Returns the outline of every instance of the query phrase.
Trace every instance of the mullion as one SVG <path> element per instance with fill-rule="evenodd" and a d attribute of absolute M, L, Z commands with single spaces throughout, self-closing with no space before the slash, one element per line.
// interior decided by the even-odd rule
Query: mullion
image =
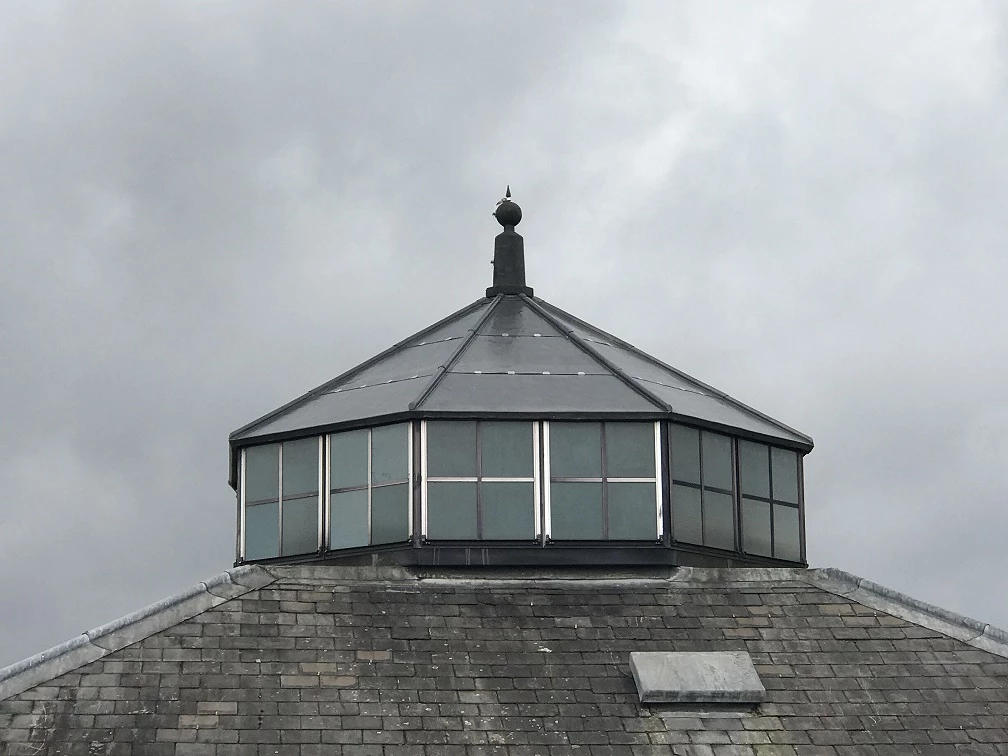
<path fill-rule="evenodd" d="M 602 534 L 603 540 L 608 540 L 609 534 L 608 501 L 607 459 L 606 434 L 606 423 L 602 422 L 600 433 L 602 488 L 601 494 L 602 514 L 602 523 L 603 529 Z"/>
<path fill-rule="evenodd" d="M 478 540 L 483 540 L 482 493 L 482 423 L 477 420 L 475 429 L 476 439 L 476 477 L 477 481 L 476 486 L 476 531 Z"/>

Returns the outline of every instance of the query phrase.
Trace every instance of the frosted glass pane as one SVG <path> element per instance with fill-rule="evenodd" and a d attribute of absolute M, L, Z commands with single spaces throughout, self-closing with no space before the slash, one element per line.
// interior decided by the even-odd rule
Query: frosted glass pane
<path fill-rule="evenodd" d="M 368 546 L 368 492 L 366 488 L 338 493 L 332 493 L 330 500 L 330 548 L 336 549 Z"/>
<path fill-rule="evenodd" d="M 654 448 L 655 444 L 654 425 L 650 423 L 605 423 L 606 449 L 606 477 L 656 477 Z"/>
<path fill-rule="evenodd" d="M 679 425 L 673 424 L 670 427 L 671 462 L 672 478 L 676 480 L 700 484 L 700 461 L 699 430 Z"/>
<path fill-rule="evenodd" d="M 797 504 L 798 500 L 798 470 L 797 453 L 790 450 L 771 448 L 773 486 L 773 498 Z"/>
<path fill-rule="evenodd" d="M 551 538 L 555 540 L 578 539 L 588 539 L 599 540 L 603 538 L 602 517 L 602 483 L 554 482 L 551 485 Z"/>
<path fill-rule="evenodd" d="M 770 514 L 770 503 L 747 499 L 742 500 L 742 526 L 744 551 L 750 554 L 766 556 L 771 556 Z"/>
<path fill-rule="evenodd" d="M 801 561 L 799 518 L 798 509 L 786 506 L 774 505 L 774 556 L 779 559 L 783 559 L 791 561 Z"/>
<path fill-rule="evenodd" d="M 703 464 L 703 472 L 704 486 L 733 490 L 733 475 L 731 453 L 731 441 L 730 437 L 705 431 L 702 434 Z"/>
<path fill-rule="evenodd" d="M 312 493 L 319 491 L 319 444 L 317 436 L 283 443 L 283 490 L 284 496 Z"/>
<path fill-rule="evenodd" d="M 245 560 L 255 560 L 279 556 L 279 502 L 272 502 L 263 504 L 246 506 L 245 513 Z"/>
<path fill-rule="evenodd" d="M 445 539 L 477 539 L 476 482 L 429 482 L 427 490 L 427 537 L 432 540 Z"/>
<path fill-rule="evenodd" d="M 533 439 L 532 422 L 485 422 L 480 425 L 481 469 L 483 477 L 533 477 L 534 471 Z"/>
<path fill-rule="evenodd" d="M 279 471 L 279 444 L 274 444 L 250 447 L 245 450 L 245 502 L 278 499 Z"/>
<path fill-rule="evenodd" d="M 368 429 L 353 431 L 330 435 L 330 484 L 333 489 L 354 487 L 367 485 L 368 479 Z"/>
<path fill-rule="evenodd" d="M 477 476 L 476 457 L 476 423 L 468 421 L 441 421 L 427 423 L 428 476 L 437 477 L 473 477 Z"/>
<path fill-rule="evenodd" d="M 530 482 L 483 482 L 481 490 L 482 518 L 482 538 L 489 539 L 531 540 L 535 538 L 534 506 L 534 484 Z"/>
<path fill-rule="evenodd" d="M 608 538 L 616 540 L 649 540 L 653 541 L 657 539 L 657 516 L 656 487 L 654 483 L 607 483 L 608 521 L 609 519 Z M 652 448 L 653 446 L 653 427 L 652 429 Z"/>
<path fill-rule="evenodd" d="M 673 536 L 675 540 L 686 543 L 699 544 L 703 543 L 701 512 L 701 494 L 700 489 L 683 485 L 673 484 L 672 489 L 673 517 Z"/>
<path fill-rule="evenodd" d="M 740 482 L 742 493 L 769 498 L 770 494 L 769 483 L 769 448 L 765 445 L 749 441 L 739 440 L 739 449 Z"/>
<path fill-rule="evenodd" d="M 313 496 L 283 501 L 282 538 L 282 555 L 314 553 L 318 550 L 318 514 L 319 498 L 317 494 Z"/>
<path fill-rule="evenodd" d="M 408 481 L 408 425 L 397 425 L 380 427 L 372 429 L 372 482 L 377 484 Z"/>
<path fill-rule="evenodd" d="M 704 490 L 704 545 L 729 550 L 735 550 L 733 510 L 733 501 L 731 495 L 718 493 L 710 490 Z"/>
<path fill-rule="evenodd" d="M 576 477 L 601 478 L 601 423 L 580 423 L 554 422 L 550 424 L 550 473 L 552 477 Z"/>
<path fill-rule="evenodd" d="M 371 535 L 372 544 L 390 543 L 408 541 L 410 533 L 409 510 L 409 485 L 405 483 L 389 486 L 373 487 L 371 491 L 371 508 L 372 512 Z"/>

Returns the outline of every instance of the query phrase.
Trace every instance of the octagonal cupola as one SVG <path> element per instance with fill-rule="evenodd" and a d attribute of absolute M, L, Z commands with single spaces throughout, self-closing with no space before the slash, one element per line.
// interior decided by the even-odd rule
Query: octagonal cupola
<path fill-rule="evenodd" d="M 493 282 L 486 295 L 297 399 L 230 434 L 230 480 L 238 496 L 238 562 L 351 561 L 438 565 L 680 565 L 805 564 L 803 458 L 813 447 L 812 439 L 533 295 L 526 283 L 524 241 L 515 229 L 523 215 L 508 192 L 493 214 L 504 228 L 495 240 Z"/>

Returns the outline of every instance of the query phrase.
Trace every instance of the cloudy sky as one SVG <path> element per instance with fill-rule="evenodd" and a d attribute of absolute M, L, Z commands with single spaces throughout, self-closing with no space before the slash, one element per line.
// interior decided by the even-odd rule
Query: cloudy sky
<path fill-rule="evenodd" d="M 0 12 L 0 552 L 0 667 L 217 574 L 234 562 L 234 496 L 227 484 L 227 433 L 478 297 L 490 282 L 495 203 L 509 181 L 523 209 L 529 280 L 539 295 L 813 436 L 818 445 L 807 461 L 808 550 L 812 564 L 840 568 L 1008 628 L 1008 327 L 1008 13 L 1000 2 L 719 3 L 223 2 L 7 3 Z"/>

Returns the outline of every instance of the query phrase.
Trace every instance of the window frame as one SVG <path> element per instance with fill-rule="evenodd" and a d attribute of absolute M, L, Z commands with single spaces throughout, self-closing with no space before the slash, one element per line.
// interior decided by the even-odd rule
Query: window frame
<path fill-rule="evenodd" d="M 239 502 L 239 560 L 244 563 L 247 559 L 246 540 L 246 507 L 276 502 L 278 510 L 277 545 L 275 556 L 261 558 L 263 560 L 317 553 L 322 549 L 323 504 L 322 499 L 323 485 L 327 482 L 327 470 L 322 469 L 326 458 L 327 436 L 315 435 L 247 446 L 241 449 L 239 484 L 240 489 Z M 318 491 L 316 495 L 318 516 L 316 551 L 299 554 L 284 554 L 282 549 L 283 543 L 283 453 L 284 443 L 304 440 L 316 438 L 318 449 Z M 275 444 L 278 448 L 277 494 L 276 499 L 247 500 L 246 491 L 247 449 L 257 446 L 268 446 Z M 289 497 L 293 500 L 309 498 L 303 495 Z"/>
<path fill-rule="evenodd" d="M 738 468 L 738 437 L 725 433 L 673 421 L 668 421 L 668 449 L 666 453 L 669 461 L 669 508 L 671 524 L 671 543 L 676 547 L 680 546 L 695 547 L 733 553 L 742 553 L 742 546 L 740 529 L 741 519 L 741 501 Z M 732 505 L 732 523 L 733 545 L 731 549 L 727 549 L 706 543 L 706 493 L 708 489 L 714 493 L 730 495 Z M 732 490 L 727 490 L 718 486 L 709 486 L 705 483 L 704 468 L 704 433 L 727 438 L 729 443 Z M 676 485 L 685 486 L 700 492 L 700 525 L 701 543 L 676 539 L 675 503 Z M 699 467 L 698 471 L 699 483 L 675 479 L 674 470 L 672 436 L 676 425 L 692 430 L 697 432 L 697 451 Z"/>
<path fill-rule="evenodd" d="M 421 420 L 420 428 L 421 452 L 420 456 L 421 470 L 421 538 L 423 542 L 453 543 L 460 539 L 431 539 L 428 535 L 428 486 L 429 482 L 442 483 L 474 483 L 476 488 L 477 538 L 460 540 L 467 542 L 486 544 L 517 542 L 513 539 L 485 539 L 481 537 L 483 518 L 482 483 L 505 483 L 509 482 L 533 483 L 533 519 L 534 535 L 528 539 L 517 539 L 522 543 L 541 542 L 541 513 L 542 509 L 541 494 L 541 422 L 536 420 L 476 419 L 459 418 L 455 419 L 432 420 L 431 422 L 474 422 L 476 426 L 476 476 L 430 476 L 428 470 L 428 420 Z M 516 423 L 532 426 L 532 441 L 533 473 L 531 477 L 482 476 L 482 439 L 479 427 L 485 423 Z"/>
<path fill-rule="evenodd" d="M 661 543 L 664 537 L 664 522 L 663 513 L 665 500 L 662 455 L 661 421 L 619 420 L 570 421 L 560 420 L 554 422 L 590 422 L 600 424 L 601 465 L 599 478 L 577 477 L 566 476 L 555 478 L 551 474 L 550 445 L 550 421 L 543 421 L 542 449 L 544 516 L 542 540 L 543 545 L 554 543 L 608 543 L 614 541 L 618 543 Z M 552 539 L 552 522 L 551 491 L 554 480 L 558 482 L 570 482 L 601 483 L 601 496 L 603 535 L 601 539 Z M 609 539 L 608 483 L 651 483 L 655 486 L 656 526 L 654 539 Z M 607 476 L 608 460 L 605 435 L 606 423 L 637 423 L 645 426 L 649 421 L 653 425 L 655 477 L 611 477 Z"/>
<path fill-rule="evenodd" d="M 324 516 L 320 520 L 320 536 L 325 553 L 335 552 L 342 553 L 359 549 L 363 549 L 409 543 L 413 536 L 413 468 L 413 423 L 408 420 L 382 425 L 370 426 L 333 431 L 324 434 L 325 443 L 324 466 L 325 501 L 322 508 Z M 334 492 L 331 477 L 331 436 L 351 432 L 367 431 L 367 460 L 366 485 L 340 487 L 334 493 L 367 490 L 367 514 L 368 542 L 360 546 L 338 547 L 334 548 L 331 544 L 332 523 L 331 500 Z M 406 538 L 402 540 L 377 544 L 373 543 L 373 530 L 372 519 L 373 515 L 372 492 L 374 488 L 392 487 L 397 485 L 406 485 L 408 493 L 408 517 Z M 372 479 L 373 471 L 373 430 L 385 427 L 402 426 L 407 436 L 407 480 L 374 484 Z"/>
<path fill-rule="evenodd" d="M 804 527 L 804 500 L 803 455 L 795 450 L 748 439 L 736 439 L 736 448 L 741 441 L 762 445 L 766 449 L 769 496 L 743 493 L 740 454 L 736 463 L 738 495 L 737 508 L 739 533 L 738 552 L 746 556 L 771 559 L 795 564 L 796 560 L 787 559 L 777 556 L 777 541 L 775 523 L 776 507 L 785 507 L 796 510 L 798 521 L 798 550 L 799 554 L 797 562 L 804 563 L 806 558 L 806 549 Z M 770 554 L 766 555 L 745 551 L 745 519 L 742 505 L 745 498 L 769 505 Z M 775 448 L 793 454 L 796 458 L 797 503 L 776 498 L 773 477 L 773 455 Z"/>

